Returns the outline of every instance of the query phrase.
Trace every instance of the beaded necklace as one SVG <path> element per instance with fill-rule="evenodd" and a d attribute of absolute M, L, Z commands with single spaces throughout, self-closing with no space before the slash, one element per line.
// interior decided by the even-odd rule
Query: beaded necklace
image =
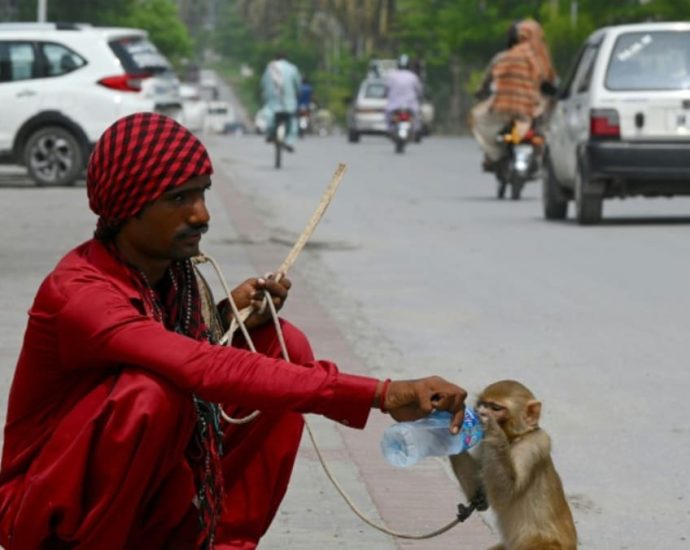
<path fill-rule="evenodd" d="M 219 465 L 222 454 L 222 430 L 220 426 L 220 413 L 219 406 L 192 395 L 197 422 L 195 434 L 195 444 L 201 451 L 200 460 L 200 470 L 197 477 L 197 491 L 195 500 L 199 513 L 200 532 L 196 547 L 207 549 L 213 548 L 216 523 L 221 513 L 223 489 L 222 472 Z M 146 275 L 138 269 L 154 318 L 169 329 L 196 339 L 206 339 L 210 341 L 210 335 L 200 316 L 200 311 L 195 311 L 195 296 L 198 292 L 191 260 L 173 263 L 167 271 L 170 282 L 169 292 L 173 293 L 174 300 L 166 300 L 173 303 L 166 308 L 161 301 L 161 296 L 152 286 Z"/>

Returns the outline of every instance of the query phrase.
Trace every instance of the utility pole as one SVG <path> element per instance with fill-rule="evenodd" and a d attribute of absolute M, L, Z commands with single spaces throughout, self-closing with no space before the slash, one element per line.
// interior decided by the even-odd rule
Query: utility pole
<path fill-rule="evenodd" d="M 46 22 L 47 4 L 47 0 L 38 0 L 37 5 L 37 21 L 42 23 Z"/>
<path fill-rule="evenodd" d="M 571 26 L 575 27 L 576 25 L 577 27 L 578 11 L 578 1 L 576 0 L 571 0 L 570 9 Z"/>

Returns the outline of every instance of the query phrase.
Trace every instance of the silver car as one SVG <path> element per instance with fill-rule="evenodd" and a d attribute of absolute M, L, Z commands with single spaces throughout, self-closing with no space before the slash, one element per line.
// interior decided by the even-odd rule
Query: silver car
<path fill-rule="evenodd" d="M 388 128 L 385 113 L 387 89 L 384 79 L 370 75 L 361 83 L 356 98 L 348 110 L 347 117 L 348 141 L 352 143 L 358 142 L 362 134 L 388 134 Z"/>
<path fill-rule="evenodd" d="M 546 130 L 547 148 L 544 165 L 543 196 L 544 214 L 547 219 L 562 219 L 566 217 L 569 200 L 574 200 L 576 220 L 582 224 L 596 223 L 601 220 L 604 199 L 617 197 L 690 195 L 690 23 L 663 22 L 622 25 L 603 28 L 595 32 L 586 40 L 562 89 Z"/>

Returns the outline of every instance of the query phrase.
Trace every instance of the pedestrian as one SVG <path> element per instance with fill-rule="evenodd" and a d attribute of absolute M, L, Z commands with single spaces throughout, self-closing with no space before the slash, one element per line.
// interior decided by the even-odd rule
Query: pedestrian
<path fill-rule="evenodd" d="M 29 320 L 10 391 L 0 474 L 0 544 L 8 549 L 79 547 L 84 549 L 199 548 L 253 549 L 267 530 L 286 491 L 303 429 L 302 413 L 320 414 L 354 428 L 364 428 L 371 408 L 379 408 L 397 420 L 421 418 L 435 408 L 453 411 L 453 430 L 461 424 L 465 390 L 436 376 L 406 381 L 379 380 L 340 372 L 332 362 L 314 359 L 308 340 L 296 327 L 281 319 L 291 363 L 282 359 L 270 315 L 257 310 L 245 321 L 258 352 L 250 352 L 242 335 L 234 338 L 231 346 L 214 345 L 231 320 L 227 300 L 216 306 L 207 286 L 189 258 L 199 254 L 199 241 L 210 225 L 204 197 L 211 184 L 212 166 L 205 147 L 186 129 L 167 116 L 141 112 L 118 120 L 100 137 L 88 162 L 87 179 L 89 206 L 99 216 L 94 237 L 65 255 L 42 283 L 29 312 Z M 288 278 L 249 278 L 230 293 L 239 308 L 259 303 L 265 289 L 278 309 L 284 304 L 291 286 Z M 244 425 L 225 424 L 219 410 L 240 418 L 257 409 L 263 412 L 253 421 Z"/>

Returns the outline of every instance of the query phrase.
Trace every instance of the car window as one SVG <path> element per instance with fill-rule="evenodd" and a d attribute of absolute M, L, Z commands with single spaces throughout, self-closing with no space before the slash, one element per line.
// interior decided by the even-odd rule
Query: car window
<path fill-rule="evenodd" d="M 560 99 L 565 99 L 571 95 L 573 88 L 572 88 L 574 80 L 578 72 L 584 53 L 586 50 L 588 45 L 586 43 L 578 52 L 575 58 L 575 60 L 568 72 L 566 77 L 562 88 L 563 92 Z"/>
<path fill-rule="evenodd" d="M 690 89 L 690 31 L 656 31 L 654 32 L 631 32 L 620 35 L 616 41 L 607 69 L 605 85 L 608 90 L 673 90 Z"/>
<path fill-rule="evenodd" d="M 589 90 L 592 75 L 598 51 L 598 47 L 595 45 L 588 45 L 583 52 L 582 58 L 573 82 L 573 87 L 576 93 L 583 93 Z"/>
<path fill-rule="evenodd" d="M 133 74 L 148 72 L 156 73 L 169 71 L 171 66 L 167 59 L 159 52 L 153 43 L 142 37 L 129 37 L 111 41 L 109 44 L 112 50 L 118 58 L 126 72 Z"/>
<path fill-rule="evenodd" d="M 40 48 L 45 60 L 46 65 L 45 76 L 59 76 L 73 71 L 85 65 L 86 61 L 76 53 L 62 45 L 54 43 L 41 43 Z"/>
<path fill-rule="evenodd" d="M 28 42 L 0 42 L 0 82 L 8 82 L 26 80 L 38 77 L 36 58 L 34 48 L 32 44 Z"/>
<path fill-rule="evenodd" d="M 382 99 L 386 97 L 387 89 L 385 84 L 377 82 L 375 83 L 369 83 L 365 85 L 364 97 L 371 99 Z"/>

